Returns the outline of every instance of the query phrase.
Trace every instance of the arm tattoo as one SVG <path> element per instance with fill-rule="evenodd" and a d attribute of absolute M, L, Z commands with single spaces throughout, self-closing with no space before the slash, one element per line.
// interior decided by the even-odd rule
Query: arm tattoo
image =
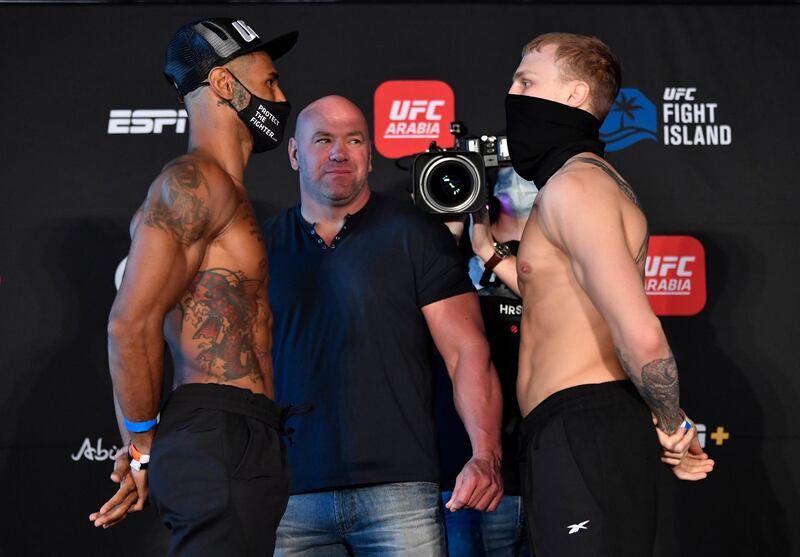
<path fill-rule="evenodd" d="M 679 385 L 677 367 L 673 355 L 667 358 L 654 360 L 644 365 L 639 373 L 635 373 L 632 365 L 627 356 L 617 349 L 617 355 L 623 368 L 633 382 L 658 421 L 658 428 L 668 434 L 673 434 L 678 428 L 681 421 L 679 406 Z"/>
<path fill-rule="evenodd" d="M 145 213 L 145 224 L 165 230 L 179 243 L 189 245 L 201 238 L 206 232 L 209 222 L 209 211 L 202 198 L 197 194 L 200 187 L 208 189 L 202 174 L 196 164 L 191 162 L 182 162 L 169 167 L 160 189 L 160 196 Z"/>
<path fill-rule="evenodd" d="M 643 242 L 640 248 L 635 260 L 635 264 L 642 267 L 642 275 L 644 279 L 644 264 L 646 260 L 648 250 L 649 238 L 649 231 L 647 231 L 644 238 Z"/>

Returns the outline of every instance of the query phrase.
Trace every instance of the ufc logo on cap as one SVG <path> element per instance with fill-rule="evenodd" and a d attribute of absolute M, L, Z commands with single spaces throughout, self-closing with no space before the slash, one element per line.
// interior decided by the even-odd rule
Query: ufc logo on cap
<path fill-rule="evenodd" d="M 249 43 L 260 36 L 242 20 L 238 20 L 233 22 L 233 26 L 244 40 Z"/>

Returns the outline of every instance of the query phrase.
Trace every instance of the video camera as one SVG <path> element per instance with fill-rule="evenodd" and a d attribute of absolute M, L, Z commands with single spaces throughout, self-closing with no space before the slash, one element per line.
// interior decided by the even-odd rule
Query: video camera
<path fill-rule="evenodd" d="M 434 141 L 426 152 L 415 156 L 412 167 L 414 200 L 416 206 L 426 212 L 441 214 L 461 214 L 473 212 L 485 205 L 488 198 L 486 168 L 511 165 L 506 136 L 489 135 L 475 136 L 468 136 L 466 126 L 461 122 L 455 121 L 450 123 L 450 132 L 455 138 L 455 148 L 441 148 Z"/>

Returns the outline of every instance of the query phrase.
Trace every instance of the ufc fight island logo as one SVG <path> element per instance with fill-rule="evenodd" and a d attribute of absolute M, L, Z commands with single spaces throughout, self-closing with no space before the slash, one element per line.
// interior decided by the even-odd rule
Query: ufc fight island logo
<path fill-rule="evenodd" d="M 110 109 L 107 131 L 108 134 L 160 134 L 167 130 L 174 129 L 174 133 L 181 134 L 185 133 L 188 115 L 185 109 L 174 110 L 170 109 Z"/>
<path fill-rule="evenodd" d="M 376 89 L 374 97 L 374 136 L 376 148 L 380 154 L 388 158 L 397 158 L 425 151 L 433 140 L 441 146 L 453 147 L 453 138 L 449 131 L 449 123 L 455 119 L 454 94 L 450 86 L 446 82 L 430 80 L 428 81 L 388 81 L 383 83 Z"/>
<path fill-rule="evenodd" d="M 662 103 L 659 107 L 637 88 L 622 88 L 600 129 L 600 139 L 606 143 L 606 152 L 618 151 L 643 140 L 659 141 L 668 146 L 728 146 L 732 144 L 732 125 L 720 122 L 719 103 L 701 100 L 698 87 L 680 87 L 668 86 L 663 88 Z M 663 125 L 659 132 L 659 112 Z"/>
<path fill-rule="evenodd" d="M 652 308 L 657 315 L 694 315 L 702 310 L 706 302 L 706 286 L 705 253 L 702 244 L 695 238 L 688 236 L 652 236 L 650 240 L 645 269 L 645 288 Z"/>
<path fill-rule="evenodd" d="M 663 122 L 663 140 L 665 145 L 706 145 L 723 146 L 732 144 L 732 129 L 729 124 L 720 124 L 717 112 L 718 102 L 700 102 L 697 97 L 697 87 L 666 87 L 664 91 L 662 108 Z"/>

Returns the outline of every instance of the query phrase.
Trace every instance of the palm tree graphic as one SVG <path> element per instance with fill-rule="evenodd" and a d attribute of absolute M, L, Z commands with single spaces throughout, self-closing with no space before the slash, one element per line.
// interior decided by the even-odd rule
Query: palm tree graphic
<path fill-rule="evenodd" d="M 600 139 L 607 143 L 607 150 L 618 150 L 644 139 L 658 141 L 656 133 L 657 124 L 655 114 L 654 105 L 637 89 L 620 90 L 600 131 Z M 615 119 L 612 115 L 619 113 L 618 127 L 610 130 Z"/>
<path fill-rule="evenodd" d="M 627 97 L 624 91 L 620 91 L 618 97 L 615 101 L 612 108 L 612 112 L 620 112 L 620 120 L 619 129 L 625 129 L 625 118 L 627 117 L 632 121 L 635 117 L 634 111 L 643 110 L 643 106 L 636 104 L 637 99 L 635 96 Z"/>

